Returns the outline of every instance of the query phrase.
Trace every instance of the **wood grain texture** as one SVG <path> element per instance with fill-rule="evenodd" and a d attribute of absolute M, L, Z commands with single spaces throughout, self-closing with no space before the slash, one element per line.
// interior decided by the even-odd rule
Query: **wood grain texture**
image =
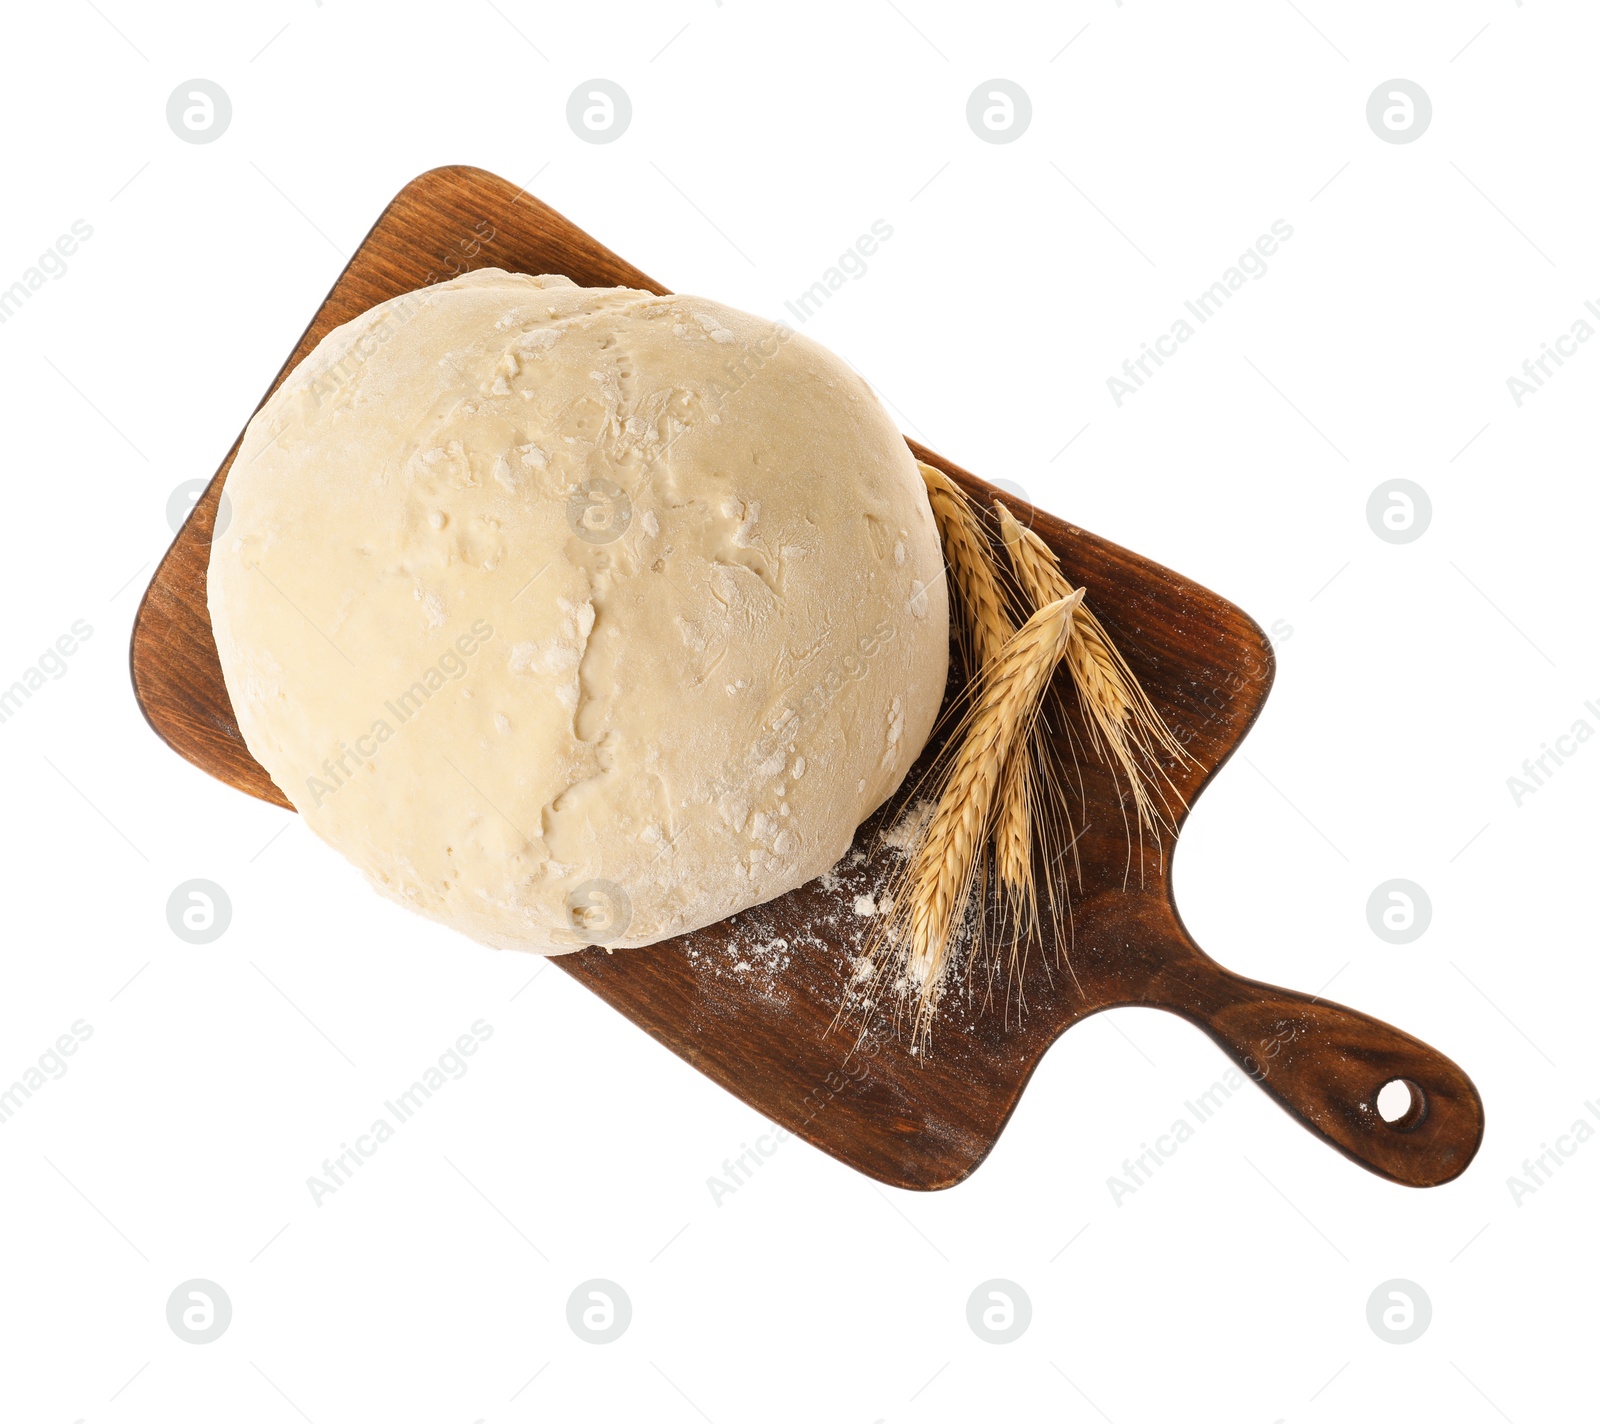
<path fill-rule="evenodd" d="M 1022 985 L 1027 1010 L 949 999 L 936 1028 L 931 1062 L 911 1056 L 880 1017 L 861 1040 L 834 1024 L 863 928 L 850 905 L 858 889 L 870 889 L 887 862 L 878 832 L 893 821 L 910 792 L 900 794 L 858 831 L 859 862 L 726 922 L 644 951 L 585 950 L 554 961 L 663 1044 L 775 1122 L 881 1182 L 933 1190 L 960 1182 L 990 1151 L 1045 1050 L 1075 1021 L 1106 1008 L 1133 1004 L 1164 1009 L 1192 1020 L 1291 1115 L 1351 1158 L 1390 1180 L 1419 1187 L 1449 1181 L 1466 1168 L 1481 1141 L 1484 1109 L 1474 1085 L 1454 1063 L 1418 1040 L 1350 1009 L 1232 975 L 1193 944 L 1172 901 L 1169 843 L 1151 848 L 1130 877 L 1123 802 L 1109 774 L 1085 762 L 1077 854 L 1081 870 L 1070 959 L 1076 986 L 1036 951 Z M 1234 605 L 1162 567 L 1006 495 L 912 441 L 912 450 L 986 500 L 1000 496 L 1053 547 L 1196 762 L 1170 771 L 1189 805 L 1236 748 L 1258 714 L 1273 680 L 1273 652 L 1257 625 Z M 381 301 L 481 266 L 567 275 L 580 284 L 666 290 L 531 196 L 483 170 L 455 166 L 422 174 L 388 206 L 312 320 L 272 387 L 330 331 Z M 243 745 L 222 679 L 206 611 L 206 566 L 213 521 L 237 442 L 156 572 L 136 619 L 130 656 L 135 693 L 152 727 L 179 753 L 233 787 L 284 807 L 290 804 Z M 1376 1112 L 1377 1089 L 1394 1078 L 1416 1085 L 1414 1111 L 1392 1125 Z"/>

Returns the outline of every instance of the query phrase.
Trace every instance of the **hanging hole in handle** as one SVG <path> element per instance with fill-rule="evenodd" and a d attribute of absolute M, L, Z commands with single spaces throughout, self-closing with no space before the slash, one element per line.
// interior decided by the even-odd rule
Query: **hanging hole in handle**
<path fill-rule="evenodd" d="M 1412 1131 L 1426 1118 L 1428 1107 L 1426 1096 L 1418 1085 L 1409 1079 L 1398 1078 L 1386 1082 L 1376 1094 L 1376 1106 L 1379 1115 L 1388 1126 L 1397 1131 Z"/>

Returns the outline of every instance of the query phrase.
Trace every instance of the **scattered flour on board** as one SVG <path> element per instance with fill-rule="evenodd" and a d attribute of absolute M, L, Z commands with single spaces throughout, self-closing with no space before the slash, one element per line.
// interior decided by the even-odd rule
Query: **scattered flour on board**
<path fill-rule="evenodd" d="M 688 951 L 688 957 L 696 968 L 720 978 L 734 978 L 750 988 L 760 998 L 781 1004 L 789 1001 L 782 974 L 791 964 L 790 940 L 778 934 L 750 936 L 737 932 L 722 945 L 711 946 L 703 936 L 695 936 Z"/>
<path fill-rule="evenodd" d="M 922 799 L 915 802 L 902 812 L 893 825 L 880 833 L 881 843 L 889 849 L 905 854 L 926 825 L 934 810 L 934 801 Z"/>
<path fill-rule="evenodd" d="M 868 954 L 894 901 L 888 890 L 934 810 L 934 803 L 923 798 L 905 807 L 886 825 L 861 840 L 866 849 L 856 848 L 811 883 L 822 891 L 822 908 L 812 904 L 808 918 L 797 924 L 772 901 L 739 913 L 717 927 L 717 939 L 704 932 L 693 937 L 687 956 L 698 971 L 719 979 L 732 979 L 758 999 L 777 1006 L 788 1004 L 795 975 L 809 971 L 813 983 L 836 983 L 839 1008 L 845 1021 L 890 1020 L 903 1026 L 918 995 L 918 984 L 903 975 L 891 981 L 878 976 Z M 970 1034 L 977 1031 L 985 1010 L 984 974 L 953 977 L 941 996 L 938 1017 L 951 1030 Z M 956 932 L 952 963 L 963 963 L 977 925 L 972 913 Z"/>

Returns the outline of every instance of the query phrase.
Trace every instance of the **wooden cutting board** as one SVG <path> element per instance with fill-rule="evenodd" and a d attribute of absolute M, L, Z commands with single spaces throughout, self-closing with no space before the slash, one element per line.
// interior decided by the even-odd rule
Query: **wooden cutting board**
<path fill-rule="evenodd" d="M 1230 974 L 1190 939 L 1172 901 L 1170 843 L 1145 856 L 1144 876 L 1129 876 L 1123 808 L 1111 777 L 1085 762 L 1071 984 L 1036 950 L 1024 982 L 1026 1013 L 955 1001 L 940 1015 L 930 1060 L 912 1056 L 881 1024 L 858 1050 L 852 1033 L 832 1027 L 866 921 L 854 912 L 855 894 L 870 890 L 889 854 L 878 835 L 900 812 L 903 793 L 858 831 L 853 864 L 730 921 L 646 950 L 587 949 L 553 961 L 670 1049 L 767 1117 L 867 1175 L 903 1188 L 939 1189 L 961 1182 L 991 1150 L 1042 1055 L 1066 1028 L 1098 1010 L 1128 1005 L 1166 1009 L 1193 1021 L 1295 1119 L 1359 1163 L 1395 1182 L 1424 1187 L 1454 1179 L 1474 1157 L 1484 1129 L 1481 1097 L 1461 1068 L 1419 1040 L 1350 1009 Z M 1196 762 L 1170 771 L 1189 804 L 1234 751 L 1259 713 L 1273 678 L 1273 652 L 1258 626 L 1238 608 L 1173 572 L 1008 496 L 911 441 L 916 456 L 946 471 L 985 502 L 999 495 L 1053 547 Z M 453 166 L 425 173 L 399 192 L 350 261 L 275 380 L 273 388 L 330 330 L 384 300 L 480 267 L 567 275 L 579 284 L 666 290 L 529 194 L 483 170 Z M 130 661 L 136 696 L 154 730 L 179 753 L 229 785 L 284 808 L 290 804 L 244 746 L 225 690 L 206 609 L 206 569 L 213 522 L 237 441 L 157 570 L 135 620 Z M 1391 1124 L 1375 1108 L 1379 1087 L 1397 1078 L 1412 1086 L 1411 1109 Z"/>

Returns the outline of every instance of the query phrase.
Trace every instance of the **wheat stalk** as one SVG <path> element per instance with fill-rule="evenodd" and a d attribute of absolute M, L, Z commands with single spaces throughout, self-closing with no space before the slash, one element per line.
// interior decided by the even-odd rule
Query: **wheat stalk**
<path fill-rule="evenodd" d="M 1002 776 L 999 807 L 994 834 L 994 851 L 997 880 L 1010 899 L 1015 913 L 1024 928 L 1031 928 L 1036 908 L 1034 897 L 1032 825 L 1036 798 L 1033 783 L 1035 765 L 1025 746 L 1016 750 L 1006 763 Z"/>
<path fill-rule="evenodd" d="M 1175 792 L 1161 758 L 1188 759 L 1106 632 L 1062 571 L 1053 551 L 997 501 L 995 510 L 1013 578 L 1007 581 L 980 510 L 951 478 L 918 461 L 942 541 L 958 616 L 957 634 L 968 674 L 960 718 L 928 779 L 938 789 L 932 813 L 920 828 L 890 886 L 861 967 L 868 1012 L 886 975 L 913 998 L 913 1053 L 927 1044 L 933 1014 L 948 982 L 959 935 L 970 927 L 966 969 L 980 959 L 987 930 L 990 869 L 1000 892 L 999 920 L 1010 922 L 1009 981 L 1020 992 L 1026 950 L 1041 928 L 1035 851 L 1063 845 L 1055 858 L 1045 854 L 1043 888 L 1059 954 L 1072 909 L 1054 870 L 1055 860 L 1075 846 L 1070 809 L 1054 745 L 1041 720 L 1056 668 L 1065 662 L 1082 711 L 1090 748 L 1127 782 L 1139 838 L 1172 825 L 1164 788 Z M 1018 629 L 1008 610 L 1030 613 Z M 999 971 L 997 956 L 988 961 L 991 975 Z"/>
<path fill-rule="evenodd" d="M 1054 671 L 1066 649 L 1082 593 L 1077 591 L 1041 607 L 1006 641 L 980 675 L 974 696 L 954 739 L 956 748 L 933 813 L 912 848 L 906 868 L 892 895 L 893 906 L 881 936 L 917 994 L 913 1040 L 925 1043 L 952 954 L 952 937 L 967 916 L 987 837 L 993 827 L 1006 767 L 1015 755 L 1027 755 L 1027 744 Z"/>
<path fill-rule="evenodd" d="M 977 508 L 956 483 L 937 468 L 917 462 L 939 530 L 961 614 L 958 633 L 970 682 L 996 657 L 1014 630 L 1006 611 L 1006 599 L 994 553 Z"/>
<path fill-rule="evenodd" d="M 1162 768 L 1162 752 L 1181 762 L 1191 759 L 1166 724 L 1098 619 L 1085 607 L 1075 618 L 1065 658 L 1094 750 L 1120 770 L 1128 785 L 1139 827 L 1155 834 L 1172 825 L 1166 794 L 1169 790 L 1182 799 Z M 1064 597 L 1072 588 L 1052 550 L 1033 531 L 1023 528 L 1000 501 L 995 502 L 996 514 L 1017 582 L 1034 603 L 1041 604 Z"/>
<path fill-rule="evenodd" d="M 1060 956 L 1070 927 L 1070 907 L 1061 894 L 1051 847 L 1072 845 L 1071 817 L 1049 754 L 1048 735 L 1040 735 L 1041 716 L 1022 744 L 1013 749 L 1002 776 L 993 837 L 995 876 L 1000 895 L 999 920 L 1004 932 L 1008 1011 L 1011 991 L 1016 990 L 1019 1006 L 1029 947 L 1039 935 L 1042 919 L 1034 851 L 1038 847 L 1043 868 L 1044 904 L 1055 932 L 1053 941 Z"/>
<path fill-rule="evenodd" d="M 934 467 L 918 462 L 943 541 L 960 617 L 958 633 L 970 678 L 995 661 L 1014 629 L 1005 607 L 1009 600 L 1000 580 L 1000 564 L 978 508 L 956 482 Z M 1031 926 L 1037 916 L 1033 869 L 1034 767 L 1032 758 L 1021 750 L 1006 761 L 1002 774 L 993 844 L 995 876 L 1009 907 L 1013 924 Z"/>
<path fill-rule="evenodd" d="M 954 481 L 934 467 L 918 462 L 943 542 L 961 616 L 958 632 L 971 676 L 995 660 L 1014 629 L 1005 607 L 1007 598 L 1000 582 L 998 562 L 976 506 Z M 1015 905 L 1032 904 L 1032 762 L 1021 754 L 1008 760 L 1003 772 L 994 842 L 995 868 L 998 881 Z"/>

